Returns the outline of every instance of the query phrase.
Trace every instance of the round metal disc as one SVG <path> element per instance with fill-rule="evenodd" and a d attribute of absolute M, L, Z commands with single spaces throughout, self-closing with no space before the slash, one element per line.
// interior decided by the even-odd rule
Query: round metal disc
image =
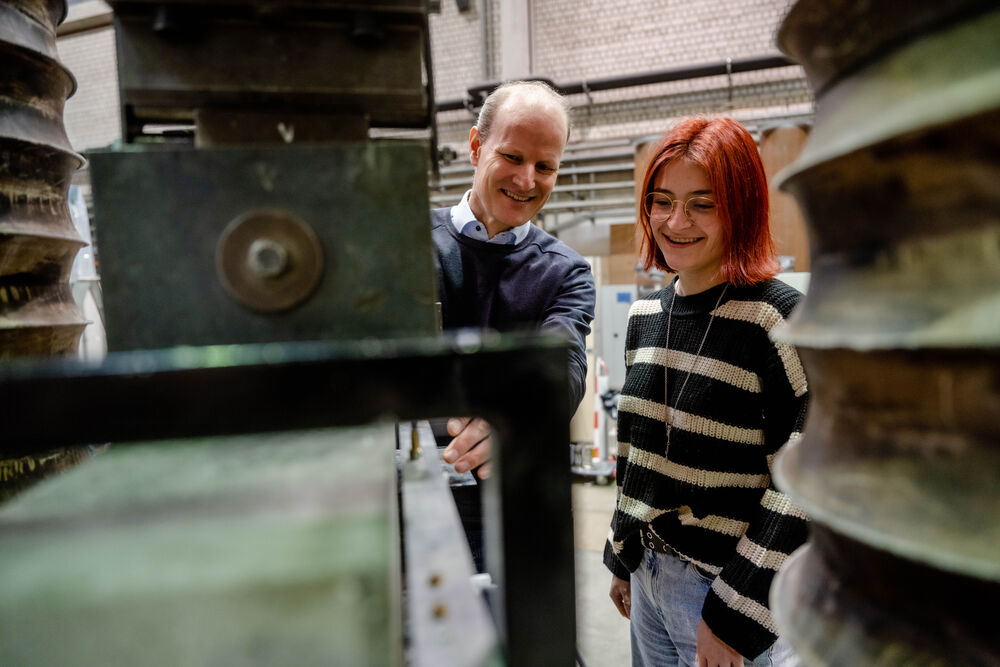
<path fill-rule="evenodd" d="M 216 266 L 218 275 L 225 289 L 238 301 L 251 309 L 263 312 L 276 312 L 291 308 L 305 301 L 317 287 L 323 272 L 323 252 L 317 236 L 309 225 L 286 211 L 275 209 L 259 209 L 246 212 L 230 222 L 220 237 L 216 251 Z"/>

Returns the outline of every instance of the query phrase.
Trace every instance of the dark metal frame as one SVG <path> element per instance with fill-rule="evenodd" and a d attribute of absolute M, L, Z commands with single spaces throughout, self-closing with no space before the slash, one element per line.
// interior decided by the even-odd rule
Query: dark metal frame
<path fill-rule="evenodd" d="M 461 334 L 451 338 L 221 346 L 115 353 L 99 364 L 73 361 L 16 361 L 0 366 L 0 419 L 5 427 L 0 456 L 12 458 L 66 445 L 258 432 L 367 423 L 387 414 L 403 420 L 474 413 L 490 420 L 497 443 L 493 482 L 484 486 L 485 506 L 498 508 L 496 515 L 487 514 L 487 561 L 503 595 L 498 613 L 509 665 L 572 665 L 575 645 L 575 598 L 570 473 L 565 459 L 569 417 L 566 345 L 561 340 L 543 336 Z"/>
<path fill-rule="evenodd" d="M 443 475 L 440 454 L 429 422 L 422 421 L 399 424 L 398 431 L 400 446 L 397 456 L 400 473 L 400 521 L 404 555 L 406 619 L 406 664 L 410 667 L 489 667 L 502 664 L 502 649 L 484 597 L 473 581 L 475 571 L 467 541 L 453 497 L 448 485 L 448 476 Z"/>

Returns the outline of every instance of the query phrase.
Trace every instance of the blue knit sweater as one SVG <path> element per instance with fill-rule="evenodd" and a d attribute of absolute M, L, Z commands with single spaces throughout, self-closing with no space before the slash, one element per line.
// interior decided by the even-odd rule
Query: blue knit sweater
<path fill-rule="evenodd" d="M 542 330 L 564 336 L 569 342 L 570 412 L 574 411 L 584 395 L 587 365 L 585 349 L 585 340 L 593 320 L 596 294 L 592 272 L 586 261 L 566 244 L 533 225 L 524 241 L 512 246 L 486 243 L 459 234 L 451 222 L 449 207 L 431 210 L 432 229 L 444 329 L 475 328 L 506 332 L 518 330 Z"/>

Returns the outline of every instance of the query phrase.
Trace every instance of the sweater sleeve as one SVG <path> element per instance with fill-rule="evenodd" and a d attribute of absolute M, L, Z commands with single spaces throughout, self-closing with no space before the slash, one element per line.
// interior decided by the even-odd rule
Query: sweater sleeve
<path fill-rule="evenodd" d="M 570 413 L 574 413 L 584 395 L 587 369 L 586 346 L 586 337 L 590 331 L 590 325 L 594 317 L 596 293 L 593 275 L 589 266 L 582 259 L 572 264 L 556 294 L 544 314 L 540 329 L 560 334 L 569 341 L 569 387 Z"/>
<path fill-rule="evenodd" d="M 754 518 L 738 543 L 736 552 L 713 583 L 702 610 L 703 619 L 716 635 L 746 658 L 753 659 L 767 649 L 778 637 L 769 607 L 769 592 L 775 573 L 789 555 L 804 543 L 808 536 L 807 515 L 774 486 L 772 479 L 762 497 Z M 804 371 L 797 353 L 791 345 L 772 344 L 763 379 L 763 389 L 765 393 L 764 427 L 768 469 L 779 448 L 790 439 L 798 436 L 803 427 L 808 403 L 808 391 Z"/>
<path fill-rule="evenodd" d="M 622 525 L 619 511 L 624 475 L 628 460 L 629 443 L 628 441 L 631 430 L 631 413 L 620 411 L 617 425 L 618 439 L 618 454 L 616 462 L 616 508 L 604 549 L 603 560 L 605 565 L 616 577 L 628 581 L 631 573 L 638 565 L 641 557 L 642 548 L 635 534 L 622 538 L 614 532 Z"/>
<path fill-rule="evenodd" d="M 615 534 L 615 530 L 621 525 L 619 511 L 623 483 L 630 445 L 632 415 L 627 411 L 619 411 L 617 426 L 616 494 L 616 507 L 603 555 L 604 564 L 616 577 L 628 581 L 632 570 L 638 566 L 643 549 L 636 535 L 631 535 L 623 539 Z M 637 346 L 637 324 L 630 310 L 626 331 L 624 360 L 626 376 L 630 370 L 632 354 Z"/>

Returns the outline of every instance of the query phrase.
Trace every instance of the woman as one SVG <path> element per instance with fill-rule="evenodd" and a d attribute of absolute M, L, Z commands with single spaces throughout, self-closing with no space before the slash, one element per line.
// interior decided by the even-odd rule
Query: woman
<path fill-rule="evenodd" d="M 643 179 L 639 222 L 643 235 L 642 262 L 678 274 L 671 285 L 631 305 L 626 340 L 626 379 L 621 393 L 618 422 L 617 503 L 604 559 L 613 574 L 610 595 L 622 615 L 630 619 L 633 665 L 693 665 L 796 664 L 789 646 L 777 637 L 767 602 L 772 577 L 787 555 L 803 543 L 807 535 L 806 516 L 772 485 L 771 458 L 802 427 L 807 403 L 807 382 L 795 348 L 770 341 L 769 333 L 786 319 L 802 294 L 773 277 L 779 271 L 768 223 L 768 187 L 758 151 L 749 133 L 733 119 L 694 119 L 680 123 L 662 139 Z"/>

